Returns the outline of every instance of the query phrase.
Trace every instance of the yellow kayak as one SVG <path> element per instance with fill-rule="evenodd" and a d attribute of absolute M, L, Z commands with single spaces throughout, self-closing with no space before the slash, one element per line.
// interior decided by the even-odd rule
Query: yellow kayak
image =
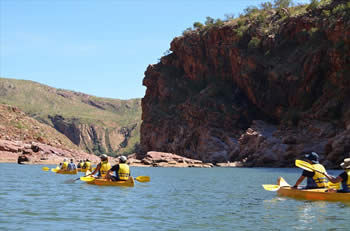
<path fill-rule="evenodd" d="M 133 177 L 128 177 L 130 178 L 126 181 L 109 181 L 105 179 L 95 179 L 91 181 L 85 181 L 86 183 L 91 184 L 102 186 L 120 186 L 133 187 L 134 185 L 134 181 Z"/>
<path fill-rule="evenodd" d="M 77 174 L 78 171 L 76 170 L 62 170 L 58 169 L 60 170 L 54 171 L 58 174 Z"/>
<path fill-rule="evenodd" d="M 345 201 L 350 202 L 350 193 L 345 193 L 327 192 L 327 189 L 295 189 L 291 187 L 290 186 L 281 176 L 278 181 L 279 188 L 276 193 L 280 196 L 290 197 L 299 199 L 314 200 L 335 201 Z"/>

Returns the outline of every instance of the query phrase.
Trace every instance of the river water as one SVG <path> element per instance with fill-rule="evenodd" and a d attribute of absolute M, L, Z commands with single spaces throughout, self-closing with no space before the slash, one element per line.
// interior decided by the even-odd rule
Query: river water
<path fill-rule="evenodd" d="M 263 168 L 213 168 L 209 169 L 193 168 L 142 168 L 131 167 L 133 177 L 144 175 L 151 177 L 151 182 L 145 183 L 135 182 L 135 187 L 130 188 L 122 187 L 105 187 L 90 185 L 80 181 L 72 183 L 65 183 L 70 179 L 75 179 L 80 175 L 61 175 L 41 170 L 43 166 L 35 165 L 0 164 L 0 175 L 2 179 L 0 183 L 0 230 L 127 230 L 350 230 L 350 205 L 339 202 L 308 201 L 277 197 L 275 192 L 268 192 L 262 188 L 261 184 L 275 184 L 278 176 L 283 176 L 290 184 L 294 184 L 300 173 L 301 169 Z M 340 171 L 329 172 L 335 174 Z"/>

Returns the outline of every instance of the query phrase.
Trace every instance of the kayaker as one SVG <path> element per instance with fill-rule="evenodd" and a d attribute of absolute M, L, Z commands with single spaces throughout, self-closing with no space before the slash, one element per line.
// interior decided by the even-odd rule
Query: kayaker
<path fill-rule="evenodd" d="M 328 186 L 328 182 L 326 177 L 322 174 L 317 172 L 311 172 L 304 170 L 302 174 L 296 182 L 293 188 L 298 188 L 298 186 L 306 177 L 307 179 L 307 184 L 305 188 L 302 189 L 326 188 Z M 313 168 L 321 172 L 326 172 L 324 166 L 319 163 L 319 157 L 317 153 L 315 152 L 311 152 L 313 153 L 307 154 L 305 155 L 306 161 L 311 164 L 312 164 Z"/>
<path fill-rule="evenodd" d="M 62 165 L 60 169 L 63 170 L 67 170 L 68 166 L 68 162 L 66 158 L 63 160 L 63 161 Z"/>
<path fill-rule="evenodd" d="M 123 156 L 120 156 L 119 159 L 119 164 L 114 165 L 110 170 L 108 170 L 106 178 L 111 180 L 114 181 L 125 181 L 129 179 L 130 175 L 130 169 L 128 165 L 126 164 L 127 160 L 127 157 Z M 115 172 L 114 173 L 114 174 L 111 173 Z"/>
<path fill-rule="evenodd" d="M 340 165 L 344 170 L 341 174 L 336 177 L 326 174 L 326 177 L 333 183 L 337 183 L 341 182 L 342 188 L 341 190 L 337 190 L 337 192 L 345 193 L 349 193 L 350 191 L 350 158 L 346 158 Z"/>
<path fill-rule="evenodd" d="M 86 159 L 85 163 L 84 163 L 82 168 L 85 169 L 89 170 L 90 172 L 92 168 L 91 167 L 91 161 L 90 163 L 89 159 Z"/>
<path fill-rule="evenodd" d="M 109 162 L 108 161 L 108 156 L 106 154 L 102 154 L 100 158 L 101 158 L 101 162 L 97 165 L 96 169 L 90 174 L 88 175 L 95 175 L 96 173 L 98 174 L 98 178 L 105 178 L 108 171 L 109 170 L 111 169 L 111 166 Z"/>
<path fill-rule="evenodd" d="M 83 167 L 82 160 L 80 160 L 77 165 L 77 168 L 82 168 Z"/>
<path fill-rule="evenodd" d="M 68 170 L 72 171 L 75 170 L 76 170 L 76 166 L 74 162 L 73 163 L 73 159 L 71 159 L 69 164 L 68 165 Z"/>

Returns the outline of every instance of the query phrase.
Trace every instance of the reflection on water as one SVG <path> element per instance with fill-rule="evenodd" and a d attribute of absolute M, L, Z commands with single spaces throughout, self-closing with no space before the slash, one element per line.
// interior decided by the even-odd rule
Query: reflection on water
<path fill-rule="evenodd" d="M 350 204 L 328 202 L 308 201 L 277 197 L 275 192 L 264 191 L 261 185 L 275 183 L 278 176 L 283 176 L 287 181 L 292 182 L 296 180 L 300 174 L 300 169 L 240 168 L 187 169 L 165 168 L 131 168 L 134 176 L 146 175 L 151 177 L 151 182 L 145 183 L 135 182 L 135 187 L 131 188 L 119 187 L 102 187 L 91 185 L 78 181 L 69 184 L 63 183 L 69 180 L 76 179 L 79 175 L 56 175 L 51 172 L 43 172 L 40 166 L 23 166 L 12 164 L 0 164 L 0 171 L 3 179 L 0 183 L 0 230 L 72 230 L 72 228 L 81 230 L 104 229 L 141 230 L 290 230 L 349 230 Z"/>

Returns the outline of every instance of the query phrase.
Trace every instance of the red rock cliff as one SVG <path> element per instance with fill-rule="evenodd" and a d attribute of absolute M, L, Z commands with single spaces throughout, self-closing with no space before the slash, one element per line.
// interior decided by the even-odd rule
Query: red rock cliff
<path fill-rule="evenodd" d="M 276 12 L 271 12 L 269 19 L 274 29 L 263 33 L 260 26 L 253 20 L 246 22 L 247 29 L 242 36 L 238 34 L 239 24 L 232 22 L 202 30 L 190 31 L 183 36 L 175 38 L 171 43 L 170 54 L 161 58 L 160 62 L 147 68 L 143 82 L 147 89 L 146 94 L 142 101 L 141 147 L 143 152 L 158 151 L 174 153 L 208 162 L 240 161 L 249 166 L 292 166 L 295 158 L 306 152 L 315 151 L 319 153 L 323 162 L 328 166 L 337 166 L 350 151 L 350 15 L 347 1 L 334 1 L 332 4 L 298 16 L 289 17 L 283 20 Z M 340 4 L 346 8 L 340 13 L 334 11 Z M 331 16 L 326 17 L 325 13 L 330 12 Z"/>

